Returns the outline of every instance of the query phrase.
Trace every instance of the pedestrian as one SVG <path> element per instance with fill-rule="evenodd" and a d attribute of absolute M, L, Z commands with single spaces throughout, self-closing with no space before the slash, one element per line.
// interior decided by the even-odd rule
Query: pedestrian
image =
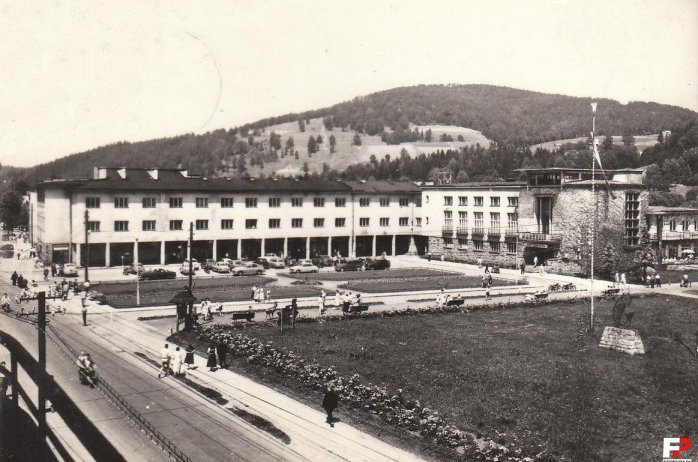
<path fill-rule="evenodd" d="M 524 275 L 526 266 L 525 261 L 526 260 L 522 259 L 520 265 L 520 269 L 522 275 L 523 273 Z"/>
<path fill-rule="evenodd" d="M 325 309 L 324 308 L 324 301 L 322 297 L 323 296 L 319 296 L 317 301 L 318 305 L 319 315 L 325 314 L 324 313 Z"/>
<path fill-rule="evenodd" d="M 222 317 L 223 305 L 222 301 L 218 306 L 217 308 L 218 316 L 221 317 Z"/>
<path fill-rule="evenodd" d="M 493 281 L 493 279 L 491 274 L 492 273 L 488 274 L 487 281 L 488 286 L 491 286 Z"/>
<path fill-rule="evenodd" d="M 337 290 L 337 291 L 335 294 L 335 304 L 338 309 L 341 305 L 341 299 L 342 294 L 341 290 Z"/>
<path fill-rule="evenodd" d="M 194 354 L 195 350 L 193 346 L 194 345 L 189 344 L 186 348 L 185 350 L 186 354 L 185 355 L 184 362 L 186 365 L 187 369 L 192 369 L 194 364 Z"/>
<path fill-rule="evenodd" d="M 14 271 L 11 276 L 12 285 L 15 286 L 17 285 L 18 275 L 16 271 Z"/>
<path fill-rule="evenodd" d="M 481 282 L 482 288 L 485 288 L 487 283 L 487 276 L 483 274 Z"/>
<path fill-rule="evenodd" d="M 657 287 L 657 288 L 661 288 L 661 281 L 660 274 L 657 272 L 655 276 L 655 283 Z"/>
<path fill-rule="evenodd" d="M 620 284 L 620 276 L 618 272 L 615 273 L 614 285 L 617 286 Z"/>
<path fill-rule="evenodd" d="M 212 344 L 208 347 L 207 351 L 207 355 L 208 354 L 206 367 L 208 367 L 210 372 L 211 372 L 215 371 L 216 367 L 217 360 L 216 355 L 216 348 L 214 344 Z"/>
<path fill-rule="evenodd" d="M 271 296 L 270 289 L 267 289 L 266 294 L 266 299 L 267 301 L 271 300 Z"/>
<path fill-rule="evenodd" d="M 56 265 L 57 264 L 53 263 L 49 266 L 51 266 L 51 276 L 52 278 L 56 276 Z"/>
<path fill-rule="evenodd" d="M 331 427 L 334 427 L 334 423 L 333 412 L 338 406 L 339 402 L 339 396 L 331 383 L 327 384 L 326 392 L 323 398 L 322 405 L 327 414 L 326 422 L 330 424 Z"/>
<path fill-rule="evenodd" d="M 654 289 L 655 285 L 655 280 L 654 276 L 650 275 L 648 275 L 649 282 L 650 284 L 650 288 L 653 289 Z"/>
<path fill-rule="evenodd" d="M 427 258 L 428 262 L 431 262 L 432 258 L 432 253 L 430 252 L 427 253 Z"/>
<path fill-rule="evenodd" d="M 87 321 L 86 323 L 87 317 L 87 306 L 85 305 L 83 305 L 81 311 L 83 323 L 83 326 L 87 326 Z"/>
<path fill-rule="evenodd" d="M 213 316 L 211 310 L 211 304 L 210 300 L 207 299 L 206 304 L 206 314 L 205 312 L 206 319 L 207 321 L 211 321 L 213 318 Z"/>
<path fill-rule="evenodd" d="M 176 347 L 173 355 L 172 362 L 172 371 L 173 375 L 178 376 L 182 374 L 182 365 L 183 363 L 182 352 L 180 351 L 180 347 Z"/>
<path fill-rule="evenodd" d="M 46 267 L 44 267 L 43 272 L 44 277 L 44 281 L 47 281 L 48 279 L 49 269 Z"/>
<path fill-rule="evenodd" d="M 489 266 L 487 263 L 484 268 L 484 272 L 485 274 L 489 274 L 490 273 Z"/>
<path fill-rule="evenodd" d="M 257 294 L 257 286 L 255 285 L 253 285 L 252 289 L 251 298 L 254 302 Z"/>
<path fill-rule="evenodd" d="M 81 304 L 83 308 L 86 308 L 87 300 L 87 291 L 82 291 L 81 295 L 80 296 L 81 300 Z"/>
<path fill-rule="evenodd" d="M 160 355 L 161 367 L 158 373 L 158 380 L 161 376 L 166 377 L 170 371 L 170 362 L 172 358 L 171 355 L 168 344 L 165 344 L 163 349 L 161 350 Z"/>
<path fill-rule="evenodd" d="M 626 273 L 621 273 L 620 278 L 620 282 L 623 287 L 623 289 L 627 289 L 627 280 Z"/>
<path fill-rule="evenodd" d="M 217 348 L 218 363 L 220 368 L 227 368 L 227 364 L 226 362 L 228 347 L 224 340 L 218 343 Z"/>
<path fill-rule="evenodd" d="M 533 263 L 534 268 L 538 266 L 538 257 L 536 256 L 534 256 Z"/>
<path fill-rule="evenodd" d="M 490 284 L 488 284 L 486 288 L 485 295 L 486 295 L 485 300 L 491 300 L 490 291 Z"/>

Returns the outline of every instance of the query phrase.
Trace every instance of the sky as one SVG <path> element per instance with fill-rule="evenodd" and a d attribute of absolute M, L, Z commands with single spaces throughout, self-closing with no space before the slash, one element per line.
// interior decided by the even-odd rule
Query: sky
<path fill-rule="evenodd" d="M 365 94 L 401 86 L 436 83 L 493 84 L 548 93 L 610 98 L 622 101 L 652 101 L 698 110 L 698 0 L 462 0 L 458 1 L 228 0 L 188 1 L 0 0 L 0 164 L 30 166 L 119 141 L 137 141 L 238 126 L 266 117 L 324 107 Z"/>

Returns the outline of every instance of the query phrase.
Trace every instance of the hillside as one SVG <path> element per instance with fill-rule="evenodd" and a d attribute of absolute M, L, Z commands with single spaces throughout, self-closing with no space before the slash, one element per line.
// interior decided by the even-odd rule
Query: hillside
<path fill-rule="evenodd" d="M 290 114 L 262 120 L 230 130 L 221 129 L 199 135 L 189 134 L 135 143 L 124 142 L 100 147 L 28 169 L 0 169 L 0 189 L 19 180 L 30 185 L 43 179 L 88 176 L 95 165 L 141 167 L 184 167 L 194 172 L 208 175 L 271 174 L 292 175 L 307 172 L 345 171 L 350 165 L 370 163 L 375 165 L 387 155 L 394 159 L 406 155 L 412 157 L 479 145 L 486 148 L 492 139 L 500 146 L 524 147 L 547 141 L 585 136 L 589 128 L 590 98 L 578 98 L 483 85 L 430 85 L 399 88 L 371 94 L 329 107 L 298 114 Z M 660 129 L 684 126 L 698 118 L 698 114 L 686 109 L 653 103 L 631 103 L 624 105 L 615 101 L 600 99 L 596 125 L 600 134 L 656 134 Z M 309 154 L 308 144 L 311 134 L 315 140 L 321 137 L 317 152 Z M 329 140 L 332 135 L 336 141 L 334 152 L 330 152 Z M 293 138 L 293 147 L 288 146 L 289 138 Z M 489 166 L 492 176 L 497 167 Z"/>

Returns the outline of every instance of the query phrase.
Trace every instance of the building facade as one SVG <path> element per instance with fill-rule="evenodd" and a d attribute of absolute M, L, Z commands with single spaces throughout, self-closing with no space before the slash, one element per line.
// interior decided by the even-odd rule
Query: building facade
<path fill-rule="evenodd" d="M 407 252 L 421 212 L 419 187 L 411 183 L 374 181 L 353 183 L 315 179 L 234 179 L 191 176 L 184 170 L 152 169 L 96 168 L 92 179 L 68 181 L 55 180 L 40 183 L 31 195 L 33 240 L 46 260 L 59 262 L 74 261 L 85 265 L 88 245 L 90 266 L 116 266 L 137 261 L 146 264 L 178 264 L 189 255 L 200 260 L 245 257 L 252 259 L 268 253 L 299 258 L 339 253 L 344 256 L 394 255 Z M 188 245 L 190 223 L 194 234 L 191 249 Z"/>
<path fill-rule="evenodd" d="M 649 239 L 657 256 L 660 261 L 670 261 L 685 258 L 689 255 L 694 255 L 698 250 L 698 208 L 649 206 L 647 210 L 646 217 L 646 222 Z"/>

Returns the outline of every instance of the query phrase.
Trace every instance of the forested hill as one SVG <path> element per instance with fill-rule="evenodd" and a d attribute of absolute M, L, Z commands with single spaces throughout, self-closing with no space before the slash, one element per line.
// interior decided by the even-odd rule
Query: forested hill
<path fill-rule="evenodd" d="M 431 130 L 418 130 L 415 126 L 454 126 L 474 129 L 501 145 L 515 149 L 540 142 L 588 135 L 590 123 L 590 99 L 548 94 L 484 85 L 421 85 L 378 92 L 325 108 L 261 120 L 241 127 L 217 130 L 199 135 L 189 134 L 134 143 L 124 142 L 100 147 L 28 169 L 0 169 L 0 189 L 12 183 L 32 184 L 48 178 L 71 178 L 88 176 L 94 166 L 163 167 L 181 166 L 194 172 L 208 175 L 237 174 L 269 175 L 285 163 L 298 171 L 313 172 L 344 171 L 350 163 L 367 162 L 368 156 L 381 158 L 392 152 L 394 159 L 403 147 L 414 156 L 421 151 L 403 145 L 390 152 L 388 144 L 412 143 L 426 153 L 466 147 L 468 140 L 442 133 L 441 139 L 431 137 Z M 698 114 L 687 109 L 653 103 L 631 103 L 624 105 L 612 100 L 600 99 L 597 114 L 597 125 L 600 135 L 657 133 L 662 129 L 685 126 L 698 119 Z"/>

